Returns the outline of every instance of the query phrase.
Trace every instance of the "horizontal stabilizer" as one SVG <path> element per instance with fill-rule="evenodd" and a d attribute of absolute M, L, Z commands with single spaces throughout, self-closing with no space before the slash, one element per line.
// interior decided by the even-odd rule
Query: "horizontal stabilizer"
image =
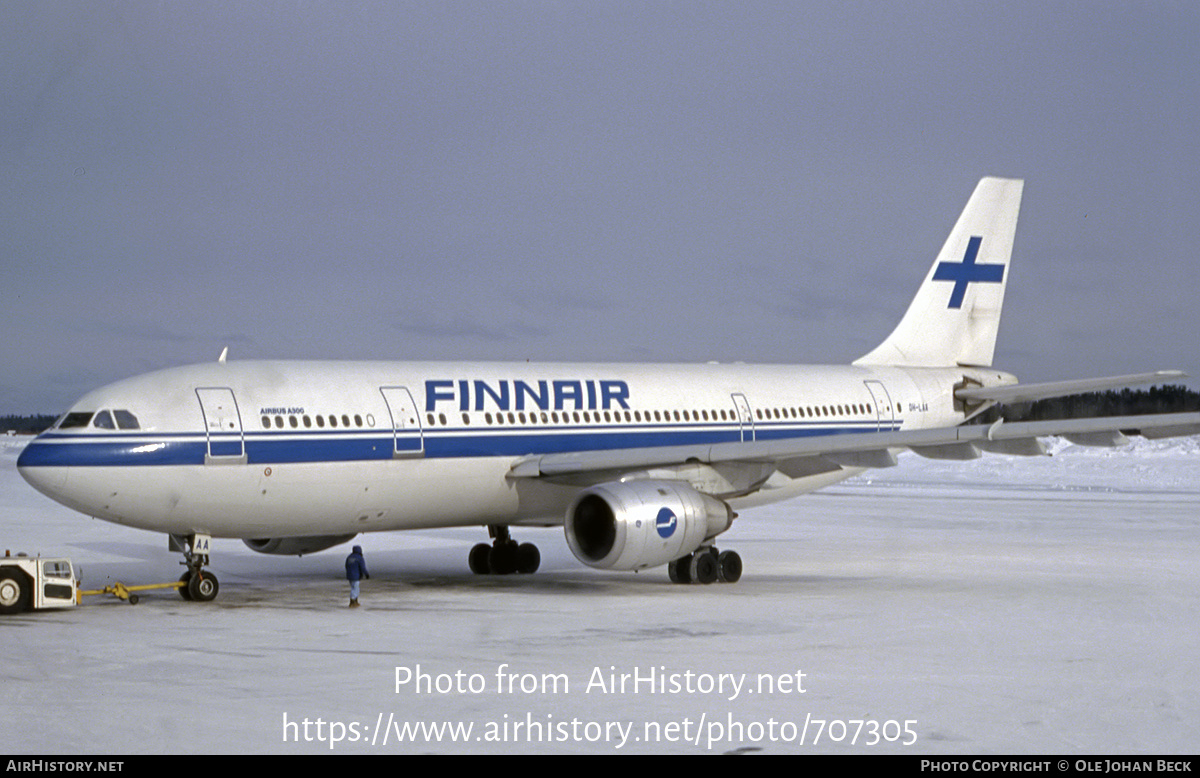
<path fill-rule="evenodd" d="M 1028 402 L 1043 399 L 1155 383 L 1186 378 L 1187 374 L 1177 370 L 1163 370 L 1149 373 L 1045 383 L 1000 385 L 996 386 L 963 388 L 955 391 L 955 398 L 969 402 L 990 401 L 1004 403 Z"/>

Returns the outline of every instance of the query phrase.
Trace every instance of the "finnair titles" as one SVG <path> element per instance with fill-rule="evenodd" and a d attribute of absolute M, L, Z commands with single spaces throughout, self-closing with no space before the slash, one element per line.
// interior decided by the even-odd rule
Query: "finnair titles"
<path fill-rule="evenodd" d="M 453 380 L 428 380 L 424 381 L 427 412 L 439 410 L 439 403 L 448 403 L 459 411 L 484 411 L 488 409 L 502 411 L 534 409 L 545 410 L 593 410 L 630 409 L 628 383 L 622 380 L 561 380 L 528 382 L 523 380 L 501 380 L 490 383 L 484 380 L 457 379 Z"/>
<path fill-rule="evenodd" d="M 743 575 L 740 555 L 716 544 L 746 509 L 807 493 L 872 468 L 892 467 L 903 449 L 934 458 L 964 461 L 984 454 L 1045 456 L 1044 436 L 1059 435 L 1087 445 L 1120 445 L 1132 431 L 1152 438 L 1200 433 L 1200 413 L 980 424 L 981 415 L 998 404 L 1179 378 L 1173 371 L 1028 385 L 992 365 L 1023 187 L 1019 179 L 982 178 L 896 327 L 876 348 L 847 365 L 633 365 L 489 363 L 227 361 L 167 369 L 117 382 L 88 393 L 22 451 L 17 468 L 36 489 L 77 511 L 112 522 L 166 534 L 187 565 L 180 594 L 191 600 L 211 600 L 219 587 L 209 567 L 212 538 L 238 538 L 262 554 L 309 554 L 346 542 L 361 533 L 435 527 L 479 526 L 491 537 L 470 549 L 467 565 L 476 574 L 533 573 L 541 563 L 537 546 L 514 539 L 512 528 L 562 525 L 567 545 L 580 562 L 599 569 L 630 571 L 665 565 L 674 583 L 733 583 Z M 0 610 L 21 609 L 27 587 L 9 585 Z M 901 284 L 908 271 L 893 261 L 890 274 Z"/>

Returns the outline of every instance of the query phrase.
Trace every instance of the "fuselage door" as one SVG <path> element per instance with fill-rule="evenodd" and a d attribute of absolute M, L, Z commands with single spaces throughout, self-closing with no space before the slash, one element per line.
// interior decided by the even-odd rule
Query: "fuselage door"
<path fill-rule="evenodd" d="M 419 457 L 424 455 L 422 429 L 418 412 L 411 394 L 406 387 L 381 387 L 381 392 L 387 404 L 391 416 L 394 435 L 393 457 Z"/>
<path fill-rule="evenodd" d="M 201 406 L 204 419 L 207 439 L 206 464 L 224 463 L 246 463 L 246 458 L 242 425 L 234 394 L 230 388 L 220 387 L 203 387 L 195 390 Z"/>
<path fill-rule="evenodd" d="M 741 439 L 742 442 L 750 442 L 756 440 L 753 416 L 748 401 L 745 395 L 740 393 L 733 393 L 732 398 L 737 414 L 739 423 Z"/>
<path fill-rule="evenodd" d="M 872 395 L 877 417 L 877 431 L 891 431 L 894 427 L 895 413 L 890 396 L 882 382 L 875 380 L 863 381 Z"/>

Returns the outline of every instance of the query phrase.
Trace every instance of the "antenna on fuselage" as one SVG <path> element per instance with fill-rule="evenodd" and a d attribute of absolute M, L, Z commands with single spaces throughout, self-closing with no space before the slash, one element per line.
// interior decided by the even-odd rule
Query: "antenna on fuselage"
<path fill-rule="evenodd" d="M 218 359 L 218 363 L 222 364 L 226 363 L 229 348 L 226 345 L 223 349 Z"/>

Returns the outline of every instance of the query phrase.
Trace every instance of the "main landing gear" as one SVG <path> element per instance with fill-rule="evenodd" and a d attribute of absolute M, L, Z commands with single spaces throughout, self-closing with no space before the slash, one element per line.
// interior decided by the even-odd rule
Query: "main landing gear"
<path fill-rule="evenodd" d="M 510 537 L 507 525 L 488 525 L 489 534 L 493 539 L 493 544 L 480 543 L 474 546 L 469 555 L 469 567 L 474 574 L 505 574 L 518 573 L 529 574 L 537 571 L 540 564 L 540 552 L 533 543 L 518 543 Z"/>
<path fill-rule="evenodd" d="M 202 602 L 215 600 L 219 590 L 219 580 L 209 571 L 202 569 L 210 563 L 208 553 L 211 540 L 210 535 L 194 534 L 186 536 L 170 535 L 169 550 L 183 552 L 185 559 L 183 563 L 189 570 L 180 577 L 178 591 L 183 600 Z"/>
<path fill-rule="evenodd" d="M 689 583 L 710 584 L 715 582 L 734 583 L 740 579 L 742 572 L 742 560 L 736 552 L 727 550 L 722 552 L 714 547 L 700 549 L 689 555 L 668 563 L 668 572 L 671 582 L 685 584 Z"/>

